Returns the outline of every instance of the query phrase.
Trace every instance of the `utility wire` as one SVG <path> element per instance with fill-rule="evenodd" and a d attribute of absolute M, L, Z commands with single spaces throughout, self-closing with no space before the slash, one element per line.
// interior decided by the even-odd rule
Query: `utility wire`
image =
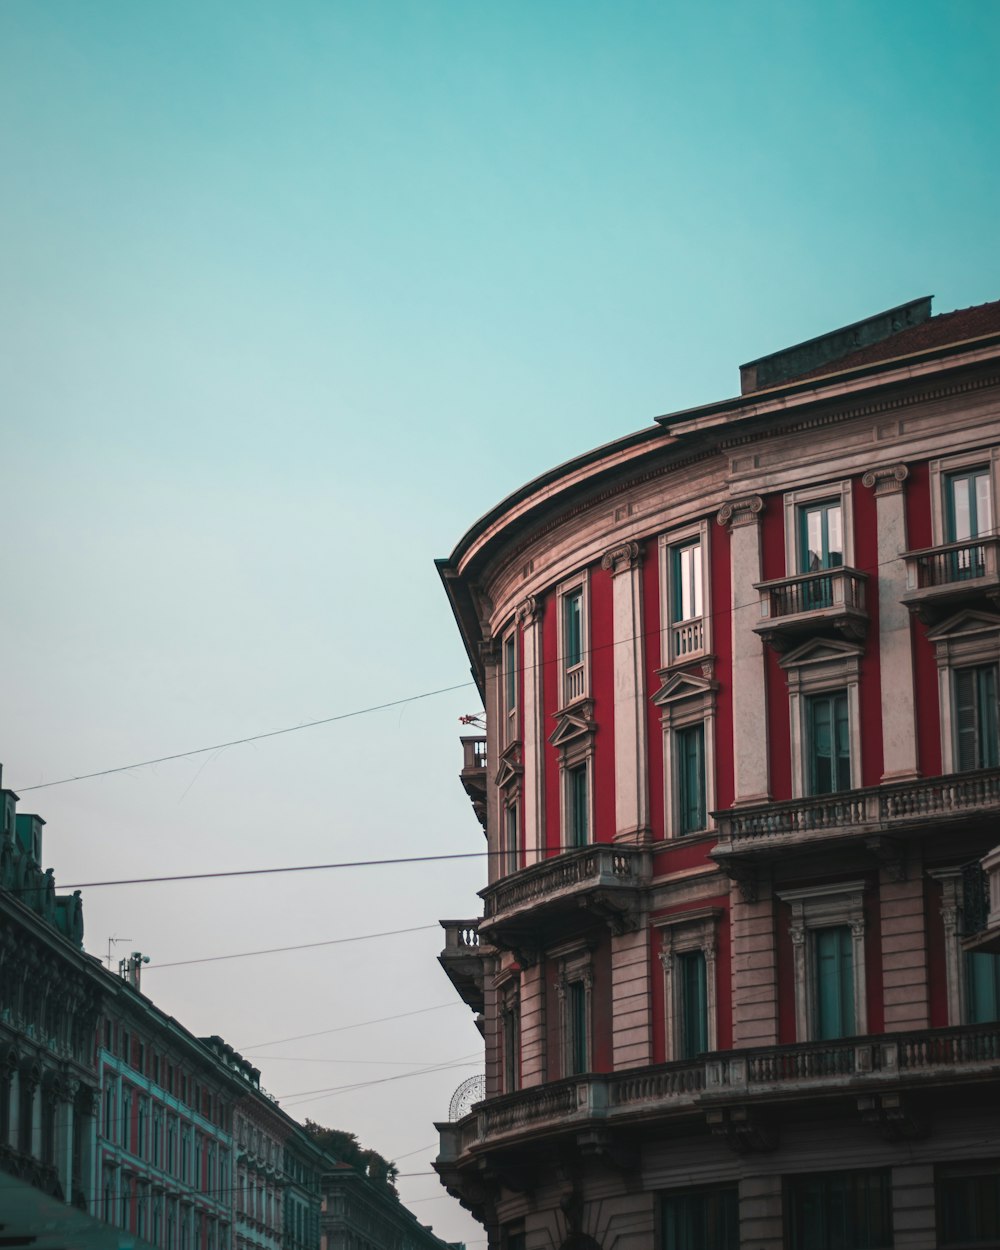
<path fill-rule="evenodd" d="M 162 756 L 32 785 L 14 787 L 19 794 L 131 771 L 200 755 L 234 746 L 249 744 L 307 729 L 314 728 L 427 699 L 477 685 L 473 680 L 445 687 L 275 730 L 262 732 L 239 739 Z M 589 655 L 663 634 L 665 629 L 662 623 L 655 629 L 636 631 L 630 636 L 612 640 L 597 647 L 584 648 L 582 654 Z M 759 599 L 719 607 L 703 615 L 713 620 L 732 615 L 736 611 L 757 606 Z M 522 673 L 558 663 L 558 656 L 544 658 L 533 665 L 518 667 L 517 672 Z M 895 563 L 900 558 L 896 556 L 865 567 L 853 566 L 861 573 L 873 573 L 884 565 Z M 1000 531 L 1000 526 L 976 537 L 983 540 Z M 817 571 L 835 576 L 837 568 Z"/>
<path fill-rule="evenodd" d="M 245 951 L 228 954 L 162 963 L 150 963 L 145 972 L 167 968 L 212 962 L 237 959 L 323 947 L 369 940 L 439 928 L 439 924 L 427 924 L 390 931 L 351 936 L 315 942 L 266 949 Z"/>
<path fill-rule="evenodd" d="M 239 1048 L 244 1052 L 257 1050 L 270 1046 L 327 1035 L 400 1019 L 465 1005 L 458 998 L 447 1002 L 410 1011 L 397 1013 L 384 1017 L 336 1026 L 320 1031 L 257 1043 Z"/>

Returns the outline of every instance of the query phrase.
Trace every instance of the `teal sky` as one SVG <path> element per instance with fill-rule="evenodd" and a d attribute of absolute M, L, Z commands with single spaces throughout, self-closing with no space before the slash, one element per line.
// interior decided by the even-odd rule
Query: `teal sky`
<path fill-rule="evenodd" d="M 655 414 L 734 393 L 739 363 L 919 295 L 934 294 L 937 312 L 998 298 L 1000 6 L 990 2 L 668 3 L 314 3 L 5 0 L 0 7 L 0 363 L 4 528 L 0 756 L 14 788 L 322 717 L 463 681 L 468 667 L 431 565 L 489 505 L 550 464 L 648 423 Z M 482 839 L 458 785 L 457 715 L 477 707 L 470 691 L 203 759 L 23 796 L 47 818 L 47 857 L 63 882 L 175 869 L 332 860 L 354 852 L 478 851 Z M 476 912 L 481 865 L 461 863 L 431 872 L 386 870 L 278 884 L 87 892 L 88 945 L 102 955 L 111 934 L 128 934 L 155 962 L 387 929 Z M 148 991 L 193 1028 L 245 1044 L 280 1037 L 450 1000 L 433 932 L 302 956 L 148 974 Z M 351 1129 L 388 1156 L 423 1147 L 467 1067 L 302 1107 L 301 1113 Z M 447 1010 L 354 1036 L 348 1056 L 441 1061 L 477 1050 L 469 1014 Z M 401 1191 L 443 1235 L 478 1235 L 431 1177 L 412 1178 Z M 276 1095 L 327 1084 L 333 1047 L 318 1040 L 315 1066 L 274 1060 L 264 1080 Z"/>

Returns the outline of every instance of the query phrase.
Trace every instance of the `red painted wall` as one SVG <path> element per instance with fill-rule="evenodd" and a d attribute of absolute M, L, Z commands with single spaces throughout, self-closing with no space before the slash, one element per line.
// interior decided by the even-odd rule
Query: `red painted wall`
<path fill-rule="evenodd" d="M 879 649 L 878 579 L 880 571 L 878 564 L 876 501 L 874 491 L 864 487 L 859 477 L 853 480 L 854 566 L 867 574 L 866 599 L 869 621 L 864 654 L 861 661 L 859 693 L 862 777 L 856 784 L 871 786 L 879 784 L 884 770 L 881 701 L 881 684 Z"/>
<path fill-rule="evenodd" d="M 914 619 L 911 623 L 913 651 L 919 770 L 923 776 L 940 776 L 942 769 L 940 733 L 940 711 L 937 670 L 933 647 L 926 637 L 926 627 Z M 930 546 L 933 540 L 931 524 L 929 465 L 924 462 L 910 465 L 910 477 L 906 484 L 907 543 L 910 549 L 915 550 Z"/>
<path fill-rule="evenodd" d="M 613 842 L 616 827 L 615 804 L 614 716 L 614 672 L 615 656 L 613 622 L 612 577 L 610 571 L 596 567 L 590 573 L 590 669 L 591 691 L 594 701 L 594 716 L 597 726 L 594 742 L 593 793 L 594 827 L 592 837 L 595 842 Z"/>
<path fill-rule="evenodd" d="M 765 680 L 767 704 L 766 718 L 769 741 L 770 793 L 775 800 L 790 799 L 792 795 L 790 745 L 789 697 L 786 678 L 773 649 L 765 646 Z M 765 507 L 761 517 L 761 555 L 763 580 L 785 577 L 785 534 L 783 497 L 778 493 L 765 498 Z"/>

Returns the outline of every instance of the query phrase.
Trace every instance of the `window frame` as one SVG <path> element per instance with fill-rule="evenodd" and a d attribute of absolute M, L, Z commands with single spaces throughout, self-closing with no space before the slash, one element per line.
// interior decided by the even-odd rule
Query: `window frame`
<path fill-rule="evenodd" d="M 956 455 L 932 460 L 929 466 L 933 547 L 948 544 L 948 481 L 958 474 L 981 467 L 987 469 L 990 483 L 993 532 L 998 528 L 997 505 L 1000 498 L 1000 448 L 994 446 L 981 448 Z"/>
<path fill-rule="evenodd" d="M 818 1238 L 816 1229 L 810 1229 L 800 1240 L 795 1216 L 796 1204 L 802 1210 L 808 1206 L 808 1199 L 801 1192 L 807 1182 L 814 1182 L 828 1191 L 824 1196 L 824 1204 L 829 1203 L 833 1182 L 837 1180 L 878 1177 L 880 1189 L 882 1233 L 888 1233 L 888 1241 L 876 1243 L 869 1242 L 857 1250 L 893 1250 L 893 1185 L 891 1167 L 859 1169 L 841 1169 L 819 1172 L 807 1172 L 786 1176 L 784 1186 L 785 1194 L 784 1207 L 786 1243 L 790 1250 L 829 1250 L 832 1245 L 828 1215 L 824 1214 L 822 1221 L 826 1226 L 826 1235 Z M 857 1209 L 857 1203 L 847 1202 L 844 1207 Z"/>
<path fill-rule="evenodd" d="M 860 735 L 860 670 L 863 648 L 860 644 L 828 639 L 812 639 L 779 659 L 779 664 L 786 673 L 789 695 L 790 739 L 792 794 L 794 799 L 812 797 L 810 733 L 809 721 L 810 695 L 830 695 L 842 690 L 847 694 L 848 731 L 850 772 L 850 791 L 862 785 L 862 759 Z M 830 793 L 846 793 L 839 790 Z"/>
<path fill-rule="evenodd" d="M 594 838 L 591 758 L 587 756 L 567 762 L 562 769 L 562 834 L 564 850 L 574 850 L 593 844 Z M 584 840 L 579 840 L 576 827 L 578 817 L 582 812 Z M 582 778 L 582 793 L 578 793 L 576 787 L 579 778 Z"/>
<path fill-rule="evenodd" d="M 498 702 L 501 712 L 502 733 L 504 746 L 508 746 L 519 739 L 519 728 L 518 721 L 520 708 L 518 638 L 517 626 L 515 621 L 501 634 L 500 645 L 500 685 Z M 513 665 L 509 664 L 512 657 Z"/>
<path fill-rule="evenodd" d="M 503 844 L 501 860 L 504 875 L 510 875 L 520 869 L 522 856 L 521 820 L 519 794 L 516 789 L 507 798 L 503 805 Z M 511 839 L 511 824 L 514 832 L 513 845 Z"/>
<path fill-rule="evenodd" d="M 587 946 L 550 953 L 559 957 L 556 987 L 559 1003 L 559 1019 L 561 1074 L 565 1078 L 585 1075 L 593 1070 L 593 953 Z M 572 1017 L 571 990 L 573 986 L 581 986 L 584 1036 L 580 1037 L 576 1029 L 576 1022 Z M 578 1069 L 574 1061 L 577 1048 L 582 1046 L 584 1065 Z"/>
<path fill-rule="evenodd" d="M 866 921 L 864 903 L 865 881 L 858 880 L 823 886 L 777 891 L 776 897 L 791 907 L 790 935 L 793 952 L 796 1042 L 823 1041 L 819 1036 L 815 935 L 816 931 L 848 926 L 851 936 L 855 1037 L 867 1034 L 868 1026 L 865 948 Z"/>
<path fill-rule="evenodd" d="M 849 478 L 798 489 L 785 493 L 783 498 L 785 529 L 785 577 L 793 577 L 809 571 L 800 569 L 801 553 L 800 519 L 808 507 L 828 501 L 840 503 L 843 535 L 843 565 L 835 567 L 854 567 L 854 556 L 852 494 L 852 483 Z"/>
<path fill-rule="evenodd" d="M 958 766 L 956 673 L 961 670 L 996 665 L 998 669 L 998 693 L 1000 693 L 1000 616 L 978 611 L 966 610 L 927 631 L 927 638 L 933 644 L 938 671 L 942 772 L 947 775 L 959 772 Z"/>
<path fill-rule="evenodd" d="M 712 639 L 711 635 L 712 619 L 710 596 L 710 524 L 704 519 L 659 536 L 659 558 L 661 630 L 661 664 L 665 668 L 689 663 L 711 653 Z M 683 620 L 674 620 L 677 595 L 675 580 L 674 560 L 676 553 L 697 543 L 700 547 L 701 603 L 701 615 Z M 689 626 L 682 632 L 683 650 L 679 646 L 674 632 L 680 626 Z"/>
<path fill-rule="evenodd" d="M 718 927 L 723 910 L 716 908 L 702 908 L 654 918 L 650 922 L 653 929 L 659 932 L 659 956 L 663 980 L 665 1059 L 669 1062 L 683 1058 L 685 1022 L 680 957 L 696 952 L 703 953 L 705 972 L 705 1018 L 706 1054 L 718 1048 L 718 996 L 717 973 Z"/>
<path fill-rule="evenodd" d="M 663 735 L 664 805 L 664 832 L 667 839 L 704 836 L 713 832 L 715 824 L 712 814 L 716 806 L 715 751 L 715 727 L 717 683 L 712 675 L 713 667 L 709 661 L 702 665 L 702 675 L 675 670 L 661 670 L 659 675 L 666 680 L 651 701 L 660 709 Z M 701 829 L 684 829 L 682 817 L 682 789 L 679 779 L 679 733 L 699 725 L 703 728 L 703 784 L 704 824 Z"/>
<path fill-rule="evenodd" d="M 570 707 L 590 697 L 590 668 L 589 572 L 585 570 L 576 576 L 563 582 L 556 588 L 557 610 L 557 636 L 559 687 L 559 709 Z M 568 665 L 567 602 L 578 593 L 580 601 L 580 657 L 578 662 Z"/>
<path fill-rule="evenodd" d="M 661 1192 L 659 1204 L 659 1231 L 658 1244 L 662 1250 L 695 1250 L 696 1246 L 711 1245 L 712 1250 L 739 1250 L 740 1243 L 739 1226 L 739 1186 L 735 1180 L 727 1183 Z M 697 1202 L 700 1207 L 697 1220 L 703 1227 L 695 1236 L 695 1241 L 685 1234 L 678 1240 L 670 1235 L 670 1222 L 667 1209 L 670 1203 L 691 1207 Z M 720 1234 L 726 1238 L 721 1241 Z"/>

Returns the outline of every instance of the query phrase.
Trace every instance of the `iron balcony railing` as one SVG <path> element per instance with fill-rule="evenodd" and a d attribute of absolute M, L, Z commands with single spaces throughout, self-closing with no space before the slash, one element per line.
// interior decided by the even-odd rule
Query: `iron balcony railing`
<path fill-rule="evenodd" d="M 898 1088 L 913 1080 L 923 1083 L 935 1078 L 944 1083 L 1000 1077 L 1000 1022 L 985 1024 L 710 1053 L 688 1060 L 611 1074 L 591 1074 L 550 1083 L 483 1101 L 457 1123 L 442 1125 L 440 1162 L 452 1162 L 471 1151 L 528 1135 L 560 1132 L 597 1120 L 617 1125 L 654 1115 L 707 1110 L 737 1096 L 743 1106 L 758 1099 L 823 1096 L 843 1090 L 855 1093 L 866 1090 Z"/>
<path fill-rule="evenodd" d="M 721 842 L 745 844 L 762 843 L 782 836 L 828 832 L 847 833 L 904 824 L 927 818 L 953 818 L 1000 806 L 1000 767 L 895 784 L 714 812 Z"/>
<path fill-rule="evenodd" d="M 908 591 L 930 590 L 948 587 L 960 587 L 963 583 L 988 578 L 996 579 L 999 566 L 1000 536 L 990 535 L 906 553 L 907 579 Z"/>
<path fill-rule="evenodd" d="M 868 575 L 846 566 L 834 568 L 801 574 L 756 584 L 760 597 L 762 618 L 769 621 L 837 610 L 852 610 L 865 613 L 865 583 Z"/>

